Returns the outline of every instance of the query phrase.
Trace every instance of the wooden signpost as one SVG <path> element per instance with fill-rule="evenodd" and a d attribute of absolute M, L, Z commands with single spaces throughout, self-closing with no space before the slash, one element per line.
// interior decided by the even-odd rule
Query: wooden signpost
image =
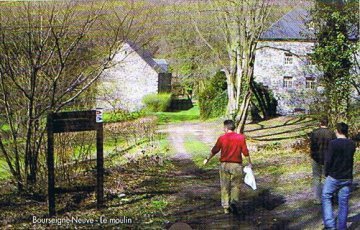
<path fill-rule="evenodd" d="M 64 189 L 55 187 L 54 156 L 54 133 L 89 131 L 96 131 L 97 163 L 97 176 L 96 195 L 98 208 L 103 205 L 103 194 L 104 172 L 103 149 L 103 133 L 102 110 L 92 110 L 88 111 L 65 112 L 55 113 L 49 113 L 47 117 L 47 126 L 48 146 L 47 155 L 48 177 L 48 195 L 49 215 L 53 217 L 56 213 L 55 202 L 55 194 L 74 191 L 74 189 Z M 82 191 L 77 188 L 76 191 Z"/>

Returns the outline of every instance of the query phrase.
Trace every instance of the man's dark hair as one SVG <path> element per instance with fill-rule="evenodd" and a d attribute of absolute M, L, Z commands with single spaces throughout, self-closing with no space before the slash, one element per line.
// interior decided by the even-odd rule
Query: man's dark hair
<path fill-rule="evenodd" d="M 346 136 L 348 135 L 348 125 L 342 122 L 341 123 L 337 123 L 336 128 L 339 133 L 342 134 Z"/>
<path fill-rule="evenodd" d="M 234 131 L 235 129 L 235 124 L 233 120 L 225 120 L 224 123 L 224 127 L 225 125 L 227 129 Z"/>
<path fill-rule="evenodd" d="M 320 120 L 320 125 L 323 126 L 328 126 L 328 118 L 326 117 L 322 117 Z"/>

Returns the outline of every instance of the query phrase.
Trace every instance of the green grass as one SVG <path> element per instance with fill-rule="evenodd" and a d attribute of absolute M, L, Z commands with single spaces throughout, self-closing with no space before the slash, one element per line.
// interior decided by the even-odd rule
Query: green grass
<path fill-rule="evenodd" d="M 10 131 L 10 126 L 7 124 L 3 124 L 1 127 L 0 125 L 0 129 L 3 131 Z"/>
<path fill-rule="evenodd" d="M 245 128 L 245 135 L 247 136 L 248 142 L 252 142 L 255 144 L 264 145 L 268 145 L 268 151 L 271 148 L 276 149 L 281 146 L 288 145 L 294 143 L 294 140 L 298 140 L 302 139 L 315 128 L 316 128 L 316 123 L 313 119 L 309 118 L 293 117 L 278 117 L 273 119 L 272 119 L 255 124 L 247 124 Z"/>
<path fill-rule="evenodd" d="M 168 139 L 164 136 L 157 136 L 154 140 L 149 142 L 146 138 L 143 139 L 139 141 L 138 140 L 138 144 L 131 146 L 126 151 L 122 152 L 118 152 L 115 149 L 116 146 L 107 146 L 109 147 L 108 158 L 109 162 L 106 162 L 110 165 L 108 166 L 121 165 L 128 163 L 128 159 L 125 155 L 129 156 L 132 155 L 136 158 L 142 157 L 142 153 L 141 152 L 142 150 L 146 150 L 145 155 L 149 156 L 154 155 L 158 155 L 162 157 L 167 158 L 172 154 L 169 150 L 169 143 Z"/>
<path fill-rule="evenodd" d="M 212 158 L 210 162 L 205 166 L 203 164 L 204 159 L 205 159 L 209 156 L 211 148 L 206 144 L 203 142 L 196 139 L 197 138 L 193 136 L 189 136 L 185 139 L 184 146 L 186 151 L 192 155 L 192 159 L 193 161 L 198 167 L 215 168 L 217 167 L 218 163 L 217 157 Z"/>
<path fill-rule="evenodd" d="M 358 150 L 355 152 L 354 161 L 355 162 L 360 162 L 360 150 Z"/>
<path fill-rule="evenodd" d="M 151 203 L 151 208 L 155 210 L 155 211 L 159 211 L 161 212 L 168 206 L 168 202 L 164 199 L 159 199 L 161 200 L 152 200 Z"/>
<path fill-rule="evenodd" d="M 255 152 L 251 155 L 253 164 L 253 169 L 256 177 L 264 177 L 265 174 L 267 183 L 274 185 L 270 188 L 275 192 L 282 194 L 286 194 L 295 193 L 300 190 L 304 188 L 308 188 L 311 183 L 311 164 L 310 157 L 302 151 L 297 151 L 290 149 L 281 148 L 279 149 L 263 149 L 258 152 Z"/>
<path fill-rule="evenodd" d="M 11 176 L 9 172 L 7 164 L 5 160 L 1 159 L 0 160 L 0 180 L 2 180 L 9 179 Z"/>
<path fill-rule="evenodd" d="M 188 121 L 198 121 L 200 118 L 200 113 L 199 108 L 197 104 L 195 104 L 193 105 L 195 106 L 188 110 L 185 110 L 173 112 L 160 112 L 154 113 L 158 118 L 158 124 L 174 123 Z"/>
<path fill-rule="evenodd" d="M 159 151 L 165 155 L 163 156 L 169 156 L 173 154 L 173 152 L 170 152 L 170 143 L 168 139 L 169 138 L 164 137 L 160 137 L 160 139 L 157 143 L 157 144 L 159 147 Z"/>

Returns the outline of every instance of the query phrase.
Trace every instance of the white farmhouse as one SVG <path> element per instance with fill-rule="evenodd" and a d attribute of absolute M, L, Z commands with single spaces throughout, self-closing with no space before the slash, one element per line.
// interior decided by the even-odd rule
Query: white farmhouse
<path fill-rule="evenodd" d="M 113 62 L 114 66 L 105 71 L 99 80 L 97 97 L 96 102 L 96 106 L 105 110 L 113 110 L 120 109 L 132 112 L 140 110 L 144 106 L 142 100 L 145 95 L 171 91 L 171 73 L 168 73 L 168 63 L 163 59 L 153 59 L 150 53 L 141 47 L 132 42 L 128 41 L 123 44 L 122 47 L 115 56 Z"/>
<path fill-rule="evenodd" d="M 316 69 L 309 57 L 313 50 L 315 42 L 315 37 L 312 29 L 308 22 L 310 18 L 309 11 L 302 9 L 296 9 L 286 14 L 266 31 L 262 35 L 257 47 L 254 74 L 255 81 L 262 83 L 270 89 L 273 93 L 278 102 L 277 112 L 282 115 L 286 115 L 298 112 L 308 112 L 310 104 L 314 102 L 314 96 L 317 92 L 319 80 L 321 76 L 321 72 Z M 357 33 L 349 37 L 355 40 L 359 38 Z"/>

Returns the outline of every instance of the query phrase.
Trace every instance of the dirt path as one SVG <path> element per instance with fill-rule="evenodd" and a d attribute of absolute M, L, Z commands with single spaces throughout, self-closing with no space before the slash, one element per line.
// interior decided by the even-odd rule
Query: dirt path
<path fill-rule="evenodd" d="M 244 185 L 242 197 L 244 197 L 243 202 L 240 206 L 240 215 L 237 216 L 224 214 L 220 201 L 220 187 L 218 173 L 218 169 L 204 170 L 196 166 L 192 160 L 192 153 L 185 150 L 184 143 L 187 135 L 193 135 L 200 141 L 211 147 L 215 142 L 219 133 L 221 133 L 221 129 L 215 129 L 216 126 L 205 123 L 183 123 L 179 124 L 171 124 L 164 127 L 160 131 L 168 134 L 168 138 L 172 146 L 176 151 L 172 159 L 175 166 L 176 170 L 172 176 L 176 178 L 180 191 L 172 196 L 175 206 L 169 209 L 173 209 L 170 215 L 177 220 L 168 224 L 168 228 L 175 222 L 184 222 L 196 229 L 282 229 L 283 221 L 270 211 L 285 202 L 283 197 L 277 196 L 270 193 L 268 189 L 262 189 L 256 192 L 252 191 Z"/>
<path fill-rule="evenodd" d="M 208 125 L 204 123 L 198 123 L 191 122 L 187 123 L 182 123 L 170 124 L 164 127 L 157 132 L 168 133 L 168 138 L 172 147 L 175 152 L 174 159 L 191 159 L 192 154 L 186 151 L 184 144 L 186 137 L 190 135 L 196 136 L 198 140 L 210 146 L 215 143 L 216 139 L 216 130 Z"/>
<path fill-rule="evenodd" d="M 241 195 L 242 199 L 239 209 L 240 214 L 236 216 L 223 214 L 223 212 L 220 201 L 220 189 L 219 178 L 217 169 L 203 169 L 196 166 L 192 160 L 192 153 L 186 151 L 184 144 L 187 136 L 191 135 L 211 148 L 221 131 L 221 127 L 214 124 L 202 123 L 178 123 L 165 126 L 160 131 L 168 134 L 168 138 L 173 149 L 176 151 L 172 159 L 175 168 L 173 174 L 169 175 L 176 183 L 176 187 L 177 193 L 171 195 L 170 200 L 172 201 L 167 214 L 172 221 L 166 227 L 168 228 L 177 222 L 185 222 L 195 229 L 323 229 L 321 217 L 321 206 L 313 204 L 309 199 L 312 192 L 309 187 L 303 188 L 302 191 L 296 191 L 290 195 L 273 193 L 273 185 L 271 182 L 273 175 L 262 175 L 257 177 L 258 191 L 253 191 L 243 184 Z M 349 229 L 360 229 L 359 216 L 360 207 L 356 199 L 352 199 L 351 204 L 352 213 L 349 216 L 352 222 Z M 356 192 L 353 196 L 359 197 L 358 185 L 354 187 Z M 296 177 L 304 175 L 292 175 Z"/>

